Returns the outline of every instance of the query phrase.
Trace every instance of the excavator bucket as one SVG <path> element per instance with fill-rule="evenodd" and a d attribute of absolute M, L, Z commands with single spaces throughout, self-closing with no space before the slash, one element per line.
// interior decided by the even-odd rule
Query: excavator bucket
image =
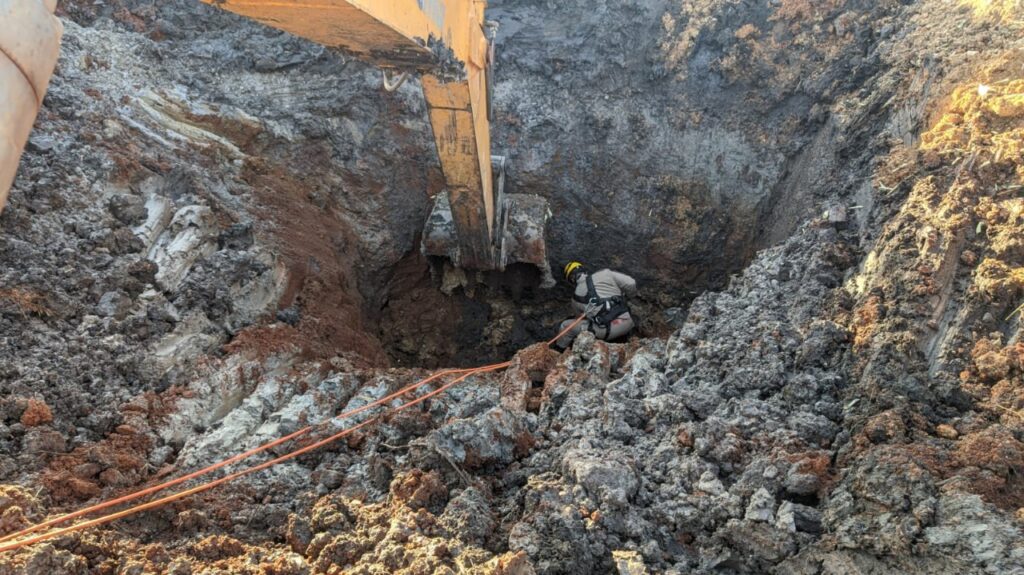
<path fill-rule="evenodd" d="M 492 156 L 492 171 L 494 175 L 494 204 L 496 209 L 494 241 L 491 252 L 495 254 L 493 269 L 504 271 L 510 264 L 520 263 L 532 265 L 540 270 L 542 281 L 540 288 L 549 288 L 555 285 L 546 251 L 545 236 L 546 223 L 550 216 L 548 203 L 545 198 L 532 194 L 505 194 L 504 189 L 506 159 L 501 156 Z M 421 248 L 424 255 L 450 260 L 456 267 L 463 267 L 463 257 L 460 240 L 453 216 L 448 191 L 436 195 L 433 208 L 424 227 Z"/>

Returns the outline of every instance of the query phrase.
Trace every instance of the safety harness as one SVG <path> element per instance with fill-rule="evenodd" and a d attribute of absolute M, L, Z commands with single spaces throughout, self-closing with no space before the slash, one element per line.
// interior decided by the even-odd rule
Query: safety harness
<path fill-rule="evenodd" d="M 616 318 L 630 311 L 623 296 L 614 296 L 606 298 L 599 297 L 594 283 L 591 274 L 586 274 L 585 278 L 587 287 L 587 296 L 578 296 L 574 290 L 573 299 L 578 302 L 587 306 L 587 316 L 595 325 L 607 329 Z"/>

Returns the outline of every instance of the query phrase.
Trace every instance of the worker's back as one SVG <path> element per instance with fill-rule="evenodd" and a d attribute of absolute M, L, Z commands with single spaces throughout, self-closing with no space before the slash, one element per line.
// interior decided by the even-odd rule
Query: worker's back
<path fill-rule="evenodd" d="M 592 333 L 599 339 L 607 341 L 617 341 L 626 337 L 636 326 L 626 299 L 637 294 L 637 282 L 630 276 L 607 269 L 588 274 L 581 262 L 571 262 L 564 267 L 566 278 L 570 283 L 574 282 L 573 306 L 578 313 L 586 314 L 586 321 L 568 319 L 560 325 L 562 330 L 569 330 L 555 343 L 560 350 L 569 347 L 577 335 L 584 330 Z"/>
<path fill-rule="evenodd" d="M 598 298 L 610 298 L 618 296 L 632 296 L 636 294 L 636 281 L 630 276 L 607 269 L 603 269 L 590 275 L 593 282 L 595 291 Z M 575 288 L 573 302 L 576 309 L 581 312 L 586 311 L 587 303 L 590 298 L 587 282 L 587 274 L 579 274 Z"/>

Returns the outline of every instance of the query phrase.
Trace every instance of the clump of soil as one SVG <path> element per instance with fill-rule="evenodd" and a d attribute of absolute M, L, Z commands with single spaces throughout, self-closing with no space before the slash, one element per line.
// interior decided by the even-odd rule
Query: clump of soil
<path fill-rule="evenodd" d="M 53 420 L 53 414 L 49 407 L 44 401 L 31 399 L 20 418 L 20 423 L 27 427 L 34 427 L 52 422 Z"/>

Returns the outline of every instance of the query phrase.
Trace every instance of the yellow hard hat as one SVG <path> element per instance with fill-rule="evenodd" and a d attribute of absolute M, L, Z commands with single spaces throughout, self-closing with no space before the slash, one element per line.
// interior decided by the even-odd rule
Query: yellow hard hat
<path fill-rule="evenodd" d="M 564 275 L 566 280 L 570 280 L 572 273 L 579 269 L 583 267 L 583 263 L 576 261 L 572 261 L 565 266 L 564 271 Z"/>

